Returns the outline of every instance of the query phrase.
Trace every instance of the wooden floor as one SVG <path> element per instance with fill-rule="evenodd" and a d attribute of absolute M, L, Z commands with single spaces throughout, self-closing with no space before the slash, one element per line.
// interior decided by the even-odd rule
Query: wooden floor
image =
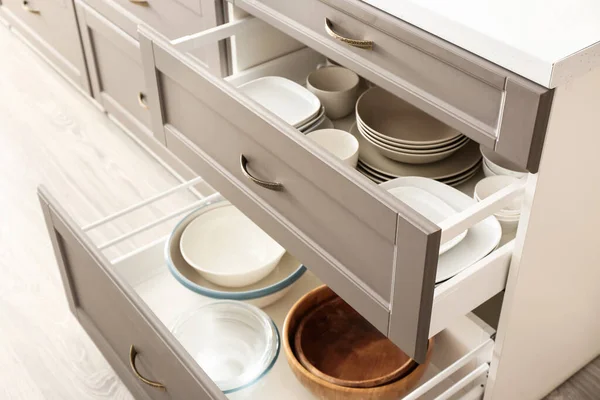
<path fill-rule="evenodd" d="M 63 400 L 112 399 L 131 399 L 130 395 L 68 311 L 56 265 L 36 196 L 36 186 L 45 184 L 79 223 L 90 222 L 176 184 L 177 180 L 126 136 L 99 111 L 0 24 L 0 395 L 0 399 L 50 399 Z M 600 361 L 597 360 L 550 396 L 550 400 L 577 400 L 600 399 Z M 159 214 L 163 211 L 158 206 L 152 212 Z"/>

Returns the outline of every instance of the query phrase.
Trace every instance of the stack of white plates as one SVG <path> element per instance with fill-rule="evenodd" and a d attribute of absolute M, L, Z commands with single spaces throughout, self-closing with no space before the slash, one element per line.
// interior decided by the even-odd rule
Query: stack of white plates
<path fill-rule="evenodd" d="M 448 158 L 464 147 L 470 140 L 464 135 L 409 104 L 380 88 L 374 87 L 365 92 L 359 99 L 356 105 L 356 115 L 358 131 L 373 148 L 382 155 L 397 162 L 412 164 L 424 164 L 433 163 Z"/>
<path fill-rule="evenodd" d="M 445 159 L 430 164 L 410 164 L 394 161 L 382 155 L 375 146 L 363 137 L 355 124 L 349 131 L 359 140 L 359 157 L 357 169 L 366 176 L 378 184 L 400 177 L 415 176 L 433 179 L 452 186 L 460 185 L 474 176 L 481 166 L 481 156 L 478 143 L 469 140 L 461 149 Z"/>
<path fill-rule="evenodd" d="M 529 174 L 526 170 L 500 156 L 492 150 L 482 145 L 481 144 L 480 149 L 483 159 L 483 170 L 486 177 L 501 175 L 510 176 L 517 178 L 521 178 Z"/>
<path fill-rule="evenodd" d="M 243 85 L 238 88 L 240 91 L 302 132 L 307 133 L 316 129 L 331 128 L 332 125 L 325 115 L 324 108 L 317 97 L 304 87 L 292 81 L 282 77 L 274 76 L 269 76 L 254 80 Z"/>

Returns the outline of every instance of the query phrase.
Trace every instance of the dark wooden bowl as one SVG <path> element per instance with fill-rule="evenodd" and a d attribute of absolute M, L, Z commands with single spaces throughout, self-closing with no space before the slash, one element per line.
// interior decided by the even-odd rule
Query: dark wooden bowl
<path fill-rule="evenodd" d="M 394 400 L 406 394 L 417 385 L 425 372 L 429 363 L 433 346 L 433 340 L 429 341 L 428 351 L 425 363 L 418 365 L 403 377 L 379 386 L 367 388 L 341 386 L 330 382 L 312 373 L 301 364 L 296 354 L 294 345 L 296 332 L 303 318 L 318 306 L 337 297 L 333 291 L 324 285 L 306 294 L 292 308 L 285 319 L 282 335 L 283 348 L 289 365 L 298 380 L 319 399 L 328 400 Z"/>
<path fill-rule="evenodd" d="M 294 343 L 296 356 L 302 365 L 310 372 L 327 381 L 340 386 L 368 388 L 382 385 L 406 375 L 416 363 L 339 297 L 333 297 L 315 308 L 303 317 L 296 331 Z"/>

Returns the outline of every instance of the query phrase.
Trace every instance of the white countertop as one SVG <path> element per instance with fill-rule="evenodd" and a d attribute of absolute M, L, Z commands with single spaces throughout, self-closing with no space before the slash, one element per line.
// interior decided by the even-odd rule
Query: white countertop
<path fill-rule="evenodd" d="M 362 0 L 369 4 L 520 75 L 549 88 L 559 86 L 574 76 L 581 75 L 600 65 L 600 0 L 400 0 Z"/>

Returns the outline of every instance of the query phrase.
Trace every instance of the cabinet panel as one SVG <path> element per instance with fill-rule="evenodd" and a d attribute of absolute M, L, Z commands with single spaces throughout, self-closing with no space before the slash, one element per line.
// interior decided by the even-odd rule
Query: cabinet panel
<path fill-rule="evenodd" d="M 90 91 L 82 47 L 79 36 L 73 3 L 69 0 L 5 0 L 0 7 L 0 12 L 8 21 L 15 30 L 20 34 L 46 58 L 61 73 L 86 92 Z"/>

